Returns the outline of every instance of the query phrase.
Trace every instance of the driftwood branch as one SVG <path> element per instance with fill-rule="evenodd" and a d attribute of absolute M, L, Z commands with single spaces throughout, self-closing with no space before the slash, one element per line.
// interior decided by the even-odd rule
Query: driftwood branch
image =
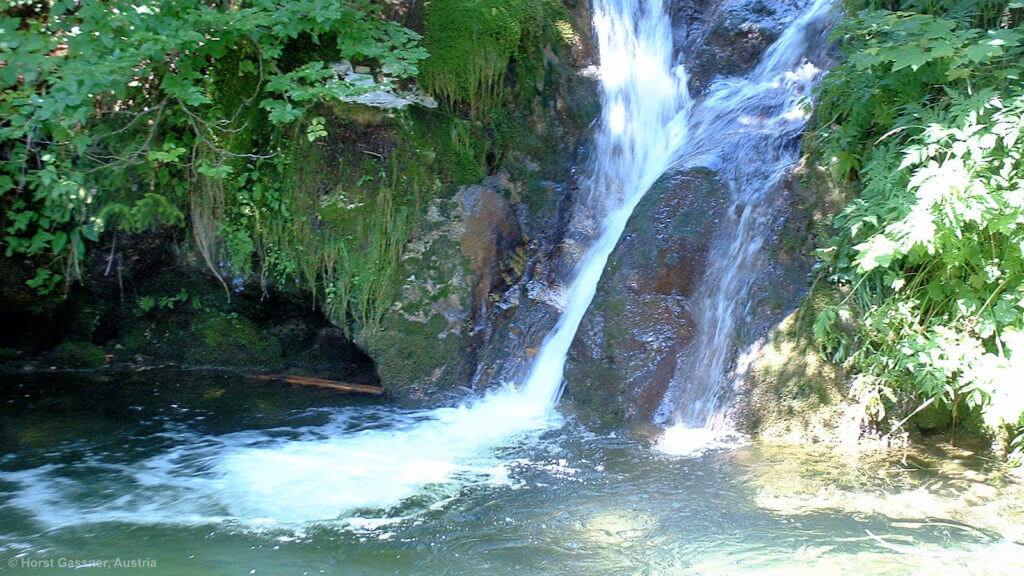
<path fill-rule="evenodd" d="M 279 374 L 257 374 L 252 376 L 258 380 L 271 381 L 279 381 L 297 386 L 310 386 L 335 390 L 345 392 L 375 395 L 380 395 L 384 394 L 384 389 L 379 386 L 349 383 L 317 378 Z"/>

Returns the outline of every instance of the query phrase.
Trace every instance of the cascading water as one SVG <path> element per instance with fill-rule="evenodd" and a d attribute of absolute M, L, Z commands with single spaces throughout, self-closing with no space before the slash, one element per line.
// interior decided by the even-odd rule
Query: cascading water
<path fill-rule="evenodd" d="M 666 451 L 683 454 L 698 451 L 717 437 L 729 436 L 724 416 L 732 391 L 729 363 L 736 351 L 735 336 L 737 325 L 748 312 L 752 283 L 767 264 L 762 247 L 772 230 L 781 180 L 791 171 L 799 156 L 798 138 L 809 115 L 809 95 L 822 71 L 807 59 L 810 55 L 821 57 L 826 45 L 825 33 L 830 23 L 831 0 L 816 0 L 767 51 L 757 67 L 748 77 L 719 80 L 693 112 L 689 153 L 695 156 L 694 164 L 707 163 L 710 157 L 728 184 L 733 204 L 710 256 L 711 267 L 697 291 L 696 338 L 680 362 L 674 380 L 675 385 L 662 403 L 661 416 L 671 424 L 659 446 Z"/>
<path fill-rule="evenodd" d="M 685 69 L 673 61 L 671 27 L 662 0 L 595 0 L 594 22 L 599 42 L 603 99 L 601 130 L 596 136 L 594 161 L 588 202 L 605 214 L 599 236 L 584 255 L 568 293 L 566 308 L 539 351 L 522 391 L 535 404 L 549 407 L 556 400 L 561 386 L 567 354 L 581 322 L 594 297 L 603 270 L 634 209 L 645 193 L 675 160 L 687 137 L 688 117 L 692 102 L 687 91 Z"/>

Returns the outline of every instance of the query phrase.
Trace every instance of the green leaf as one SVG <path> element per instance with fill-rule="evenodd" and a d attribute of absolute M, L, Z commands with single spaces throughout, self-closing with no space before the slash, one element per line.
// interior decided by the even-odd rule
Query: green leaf
<path fill-rule="evenodd" d="M 275 124 L 287 124 L 301 117 L 302 113 L 301 111 L 293 107 L 290 103 L 274 99 L 265 99 L 260 104 L 268 113 L 268 119 Z"/>
<path fill-rule="evenodd" d="M 148 153 L 147 160 L 154 162 L 166 162 L 164 163 L 176 162 L 187 152 L 186 148 L 171 141 L 167 141 L 163 145 L 161 150 L 153 150 Z"/>
<path fill-rule="evenodd" d="M 820 311 L 817 315 L 813 324 L 813 334 L 817 340 L 824 342 L 830 339 L 833 334 L 833 326 L 838 318 L 838 314 L 834 308 L 829 307 Z"/>
<path fill-rule="evenodd" d="M 217 165 L 211 164 L 204 161 L 200 161 L 196 168 L 197 172 L 208 177 L 216 179 L 224 179 L 231 175 L 233 168 L 227 164 Z"/>
<path fill-rule="evenodd" d="M 878 267 L 888 267 L 897 256 L 897 244 L 886 236 L 882 235 L 875 235 L 870 240 L 854 247 L 859 253 L 858 257 L 855 262 L 860 273 L 866 273 L 871 271 Z"/>
<path fill-rule="evenodd" d="M 919 68 L 931 59 L 931 55 L 925 52 L 919 44 L 906 44 L 901 46 L 887 47 L 879 52 L 880 56 L 892 62 L 892 70 L 893 72 L 909 67 L 913 70 L 917 70 Z"/>
<path fill-rule="evenodd" d="M 98 241 L 99 237 L 99 232 L 95 227 L 86 225 L 75 228 L 80 232 L 82 237 L 90 241 L 94 242 Z"/>
<path fill-rule="evenodd" d="M 977 64 L 986 62 L 995 56 L 1001 55 L 1004 51 L 1001 45 L 995 44 L 990 40 L 984 40 L 976 44 L 969 46 L 964 50 L 964 54 L 967 60 L 973 63 Z"/>

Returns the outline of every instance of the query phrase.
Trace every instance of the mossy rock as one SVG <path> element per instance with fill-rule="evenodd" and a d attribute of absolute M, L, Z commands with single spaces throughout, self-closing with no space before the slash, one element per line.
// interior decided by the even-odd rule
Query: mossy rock
<path fill-rule="evenodd" d="M 107 365 L 106 353 L 96 345 L 89 342 L 65 341 L 52 351 L 52 361 L 56 364 L 75 368 L 90 369 L 100 368 Z"/>
<path fill-rule="evenodd" d="M 517 49 L 522 31 L 522 23 L 516 9 L 519 2 L 508 2 L 504 0 L 433 0 L 425 10 L 425 25 L 424 44 L 431 56 L 421 64 L 419 80 L 427 89 L 450 104 L 468 104 L 475 110 L 485 110 L 502 94 L 508 62 Z"/>
<path fill-rule="evenodd" d="M 125 331 L 120 337 L 118 342 L 127 356 L 135 356 L 152 357 L 172 361 L 183 361 L 185 354 L 195 343 L 185 319 L 163 315 L 154 318 L 142 320 Z"/>
<path fill-rule="evenodd" d="M 465 351 L 465 340 L 459 332 L 450 332 L 449 322 L 441 314 L 434 314 L 426 322 L 414 321 L 394 315 L 388 316 L 382 329 L 371 337 L 368 348 L 376 363 L 381 382 L 393 393 L 405 397 L 430 397 L 449 386 L 451 381 L 459 381 L 463 375 Z"/>
<path fill-rule="evenodd" d="M 237 316 L 214 314 L 206 314 L 195 320 L 191 329 L 197 338 L 196 343 L 188 352 L 189 359 L 198 364 L 259 366 L 270 366 L 280 361 L 282 355 L 281 346 L 277 338 L 260 330 L 251 320 Z"/>
<path fill-rule="evenodd" d="M 464 363 L 468 319 L 471 312 L 472 288 L 470 262 L 462 250 L 459 238 L 462 231 L 463 217 L 455 201 L 436 201 L 431 206 L 426 217 L 421 221 L 419 232 L 405 247 L 401 261 L 396 303 L 384 313 L 379 330 L 364 329 L 356 334 L 356 339 L 369 353 L 374 360 L 383 385 L 398 396 L 429 396 L 443 387 L 459 380 Z"/>
<path fill-rule="evenodd" d="M 812 294 L 802 308 L 786 317 L 769 335 L 766 342 L 756 349 L 753 362 L 743 380 L 741 393 L 734 413 L 740 428 L 746 432 L 777 440 L 796 443 L 856 444 L 861 434 L 862 410 L 849 399 L 850 381 L 842 368 L 821 355 L 811 333 L 812 304 L 815 299 Z"/>

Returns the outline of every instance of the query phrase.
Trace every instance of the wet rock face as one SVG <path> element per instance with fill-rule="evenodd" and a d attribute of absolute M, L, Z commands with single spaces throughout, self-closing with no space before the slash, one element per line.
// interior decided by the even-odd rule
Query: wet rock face
<path fill-rule="evenodd" d="M 565 0 L 576 34 L 569 45 L 542 47 L 544 74 L 534 79 L 536 93 L 528 99 L 509 103 L 508 117 L 497 124 L 505 141 L 488 162 L 489 177 L 479 186 L 464 187 L 450 198 L 433 200 L 426 214 L 417 216 L 417 230 L 404 248 L 396 302 L 382 317 L 382 330 L 356 338 L 373 358 L 383 383 L 396 397 L 419 397 L 433 403 L 462 400 L 468 387 L 480 390 L 509 381 L 519 381 L 542 340 L 557 319 L 558 297 L 574 262 L 562 250 L 569 210 L 575 196 L 579 147 L 586 142 L 591 123 L 600 110 L 597 82 L 577 72 L 596 60 L 596 47 L 590 35 L 590 0 Z"/>
<path fill-rule="evenodd" d="M 775 41 L 790 22 L 797 17 L 810 0 L 686 0 L 673 5 L 672 18 L 677 50 L 682 53 L 690 79 L 689 88 L 693 95 L 704 94 L 716 77 L 742 76 L 752 70 L 765 50 Z"/>
<path fill-rule="evenodd" d="M 581 408 L 604 420 L 648 421 L 657 408 L 674 373 L 680 352 L 693 338 L 693 321 L 690 314 L 693 293 L 708 264 L 709 244 L 718 220 L 724 215 L 728 196 L 726 187 L 710 170 L 694 169 L 666 176 L 649 192 L 634 212 L 623 236 L 610 258 L 596 295 L 573 345 L 567 365 L 567 395 Z"/>
<path fill-rule="evenodd" d="M 512 207 L 505 198 L 493 190 L 483 186 L 469 186 L 460 191 L 458 199 L 462 206 L 465 217 L 460 237 L 462 252 L 468 259 L 474 275 L 473 300 L 479 307 L 485 305 L 488 295 L 502 284 L 508 257 L 522 242 L 522 236 Z"/>

